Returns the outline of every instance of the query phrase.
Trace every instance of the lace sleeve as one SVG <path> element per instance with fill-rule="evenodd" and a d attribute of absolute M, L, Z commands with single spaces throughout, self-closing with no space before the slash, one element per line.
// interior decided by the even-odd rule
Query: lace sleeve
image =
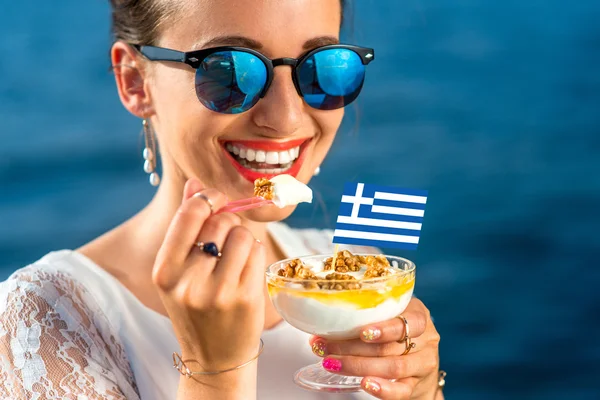
<path fill-rule="evenodd" d="M 95 308 L 84 288 L 64 273 L 48 272 L 29 267 L 21 270 L 0 285 L 0 399 L 117 399 L 140 400 L 132 372 L 121 345 L 110 332 L 110 324 L 102 319 L 103 314 Z"/>

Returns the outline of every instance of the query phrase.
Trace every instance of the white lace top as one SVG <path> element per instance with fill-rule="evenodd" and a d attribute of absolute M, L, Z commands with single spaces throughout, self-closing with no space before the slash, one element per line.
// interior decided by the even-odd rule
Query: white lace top
<path fill-rule="evenodd" d="M 112 275 L 82 255 L 69 249 L 48 254 L 33 264 L 17 271 L 4 282 L 0 283 L 0 399 L 101 399 L 164 400 L 175 399 L 180 375 L 172 366 L 172 352 L 180 351 L 170 319 L 145 306 Z M 318 361 L 309 348 L 308 335 L 283 322 L 275 328 L 262 334 L 265 345 L 264 353 L 259 359 L 258 400 L 272 400 L 286 398 L 296 400 L 331 399 L 373 399 L 365 393 L 342 395 L 315 393 L 300 389 L 292 381 L 293 373 L 301 367 Z M 288 257 L 332 252 L 331 231 L 294 230 L 281 223 L 269 224 L 269 230 Z"/>

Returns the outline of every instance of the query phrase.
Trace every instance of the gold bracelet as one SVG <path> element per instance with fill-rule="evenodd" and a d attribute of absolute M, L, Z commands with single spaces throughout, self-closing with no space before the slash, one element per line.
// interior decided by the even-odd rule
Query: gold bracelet
<path fill-rule="evenodd" d="M 178 353 L 173 352 L 173 367 L 178 370 L 181 374 L 190 378 L 195 375 L 214 375 L 223 373 L 235 370 L 242 368 L 246 366 L 255 360 L 260 356 L 263 351 L 264 347 L 264 343 L 262 339 L 260 339 L 260 347 L 257 355 L 248 361 L 238 366 L 222 370 L 216 371 L 191 371 L 187 366 Z"/>

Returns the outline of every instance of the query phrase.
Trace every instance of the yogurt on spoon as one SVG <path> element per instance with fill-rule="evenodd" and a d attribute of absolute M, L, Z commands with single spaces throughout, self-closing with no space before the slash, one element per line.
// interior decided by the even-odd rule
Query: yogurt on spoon
<path fill-rule="evenodd" d="M 270 179 L 260 178 L 255 181 L 255 186 L 254 195 L 272 201 L 277 207 L 282 208 L 292 205 L 296 205 L 303 202 L 312 203 L 313 196 L 312 191 L 309 187 L 292 176 L 287 174 L 281 174 Z"/>

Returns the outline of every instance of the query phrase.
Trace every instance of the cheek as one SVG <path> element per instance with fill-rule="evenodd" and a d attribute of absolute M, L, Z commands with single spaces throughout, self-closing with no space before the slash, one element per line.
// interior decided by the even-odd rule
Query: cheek
<path fill-rule="evenodd" d="M 344 109 L 338 109 L 340 110 L 325 111 L 321 111 L 315 119 L 319 127 L 320 132 L 321 136 L 319 141 L 323 146 L 327 146 L 327 150 L 334 140 L 343 119 L 344 115 Z"/>
<path fill-rule="evenodd" d="M 210 111 L 205 108 L 197 99 L 194 88 L 194 78 L 192 72 L 175 68 L 169 68 L 162 66 L 158 66 L 152 79 L 151 93 L 153 106 L 157 121 L 156 127 L 158 131 L 163 145 L 173 152 L 179 152 L 183 148 L 187 148 L 200 140 L 203 136 L 204 131 L 210 131 L 211 125 Z"/>
<path fill-rule="evenodd" d="M 176 116 L 197 113 L 201 105 L 196 96 L 194 86 L 194 73 L 185 69 L 156 65 L 152 79 L 152 86 L 151 90 L 152 100 L 156 114 L 172 123 L 177 121 Z"/>

